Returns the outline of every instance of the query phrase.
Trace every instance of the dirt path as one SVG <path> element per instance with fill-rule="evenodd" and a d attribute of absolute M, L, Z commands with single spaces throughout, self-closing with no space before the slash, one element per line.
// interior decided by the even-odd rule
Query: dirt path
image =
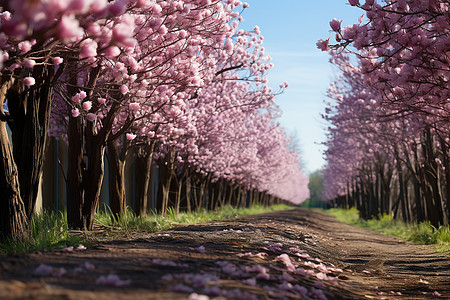
<path fill-rule="evenodd" d="M 68 252 L 57 250 L 10 257 L 0 260 L 0 299 L 109 299 L 208 299 L 196 297 L 196 293 L 218 299 L 434 299 L 450 299 L 450 258 L 433 253 L 433 246 L 415 245 L 368 230 L 345 225 L 324 213 L 299 209 L 181 227 L 164 232 L 152 234 L 136 234 L 123 240 L 105 241 L 83 250 Z"/>

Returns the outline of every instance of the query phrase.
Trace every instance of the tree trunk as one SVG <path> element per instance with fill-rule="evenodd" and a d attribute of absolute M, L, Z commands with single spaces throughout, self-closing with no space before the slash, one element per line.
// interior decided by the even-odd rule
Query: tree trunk
<path fill-rule="evenodd" d="M 196 211 L 200 210 L 200 206 L 198 196 L 199 192 L 198 187 L 198 178 L 197 180 L 198 174 L 194 179 L 194 183 L 192 187 L 192 191 L 194 203 L 194 211 Z"/>
<path fill-rule="evenodd" d="M 427 188 L 429 195 L 429 200 L 433 210 L 432 218 L 430 220 L 431 224 L 437 228 L 440 225 L 444 225 L 444 219 L 443 212 L 444 214 L 442 194 L 440 187 L 440 175 L 439 168 L 435 160 L 436 157 L 433 144 L 433 139 L 430 130 L 426 130 L 424 133 L 425 137 L 425 141 L 423 145 L 424 158 L 426 162 L 424 165 L 424 177 Z"/>
<path fill-rule="evenodd" d="M 125 160 L 128 146 L 123 144 L 120 148 L 113 142 L 108 144 L 108 153 L 109 175 L 109 204 L 113 218 L 117 219 L 117 218 L 125 213 L 126 207 L 125 175 L 124 173 L 125 169 Z"/>
<path fill-rule="evenodd" d="M 444 183 L 446 199 L 447 199 L 446 206 L 447 209 L 446 214 L 448 222 L 450 223 L 450 166 L 450 152 L 447 144 L 443 138 L 440 139 L 440 140 L 442 155 L 442 159 L 443 157 L 442 163 L 445 168 L 443 171 L 444 173 Z"/>
<path fill-rule="evenodd" d="M 186 169 L 181 176 L 181 177 L 178 178 L 177 182 L 178 182 L 176 199 L 175 204 L 175 213 L 178 214 L 179 214 L 180 210 L 182 193 L 184 183 L 183 185 L 183 183 L 188 174 L 187 169 Z"/>
<path fill-rule="evenodd" d="M 187 170 L 186 179 L 186 199 L 187 211 L 190 212 L 192 211 L 191 204 L 191 199 L 192 187 L 190 174 L 189 174 Z"/>
<path fill-rule="evenodd" d="M 219 182 L 218 195 L 217 204 L 216 208 L 221 207 L 223 207 L 225 199 L 224 188 L 225 182 L 224 184 L 224 179 L 220 179 Z"/>
<path fill-rule="evenodd" d="M 99 199 L 101 191 L 104 174 L 104 159 L 105 145 L 100 144 L 93 139 L 91 142 L 89 137 L 86 146 L 87 152 L 88 168 L 85 174 L 86 178 L 86 182 L 85 185 L 86 189 L 84 203 L 82 213 L 83 227 L 88 230 L 93 230 L 94 219 L 99 203 Z"/>
<path fill-rule="evenodd" d="M 149 198 L 149 190 L 151 179 L 152 166 L 154 149 L 154 143 L 152 142 L 149 144 L 138 146 L 136 153 L 136 173 L 138 174 L 137 179 L 137 207 L 136 211 L 139 216 L 143 216 L 147 215 Z"/>
<path fill-rule="evenodd" d="M 199 205 L 198 210 L 205 209 L 209 208 L 205 205 L 207 205 L 206 199 L 207 193 L 207 188 L 210 181 L 210 176 L 209 174 L 207 175 L 200 175 L 199 200 Z"/>
<path fill-rule="evenodd" d="M 228 191 L 226 203 L 227 206 L 230 206 L 232 202 L 234 187 L 233 189 L 233 185 L 230 181 L 226 186 L 226 188 Z"/>
<path fill-rule="evenodd" d="M 83 175 L 85 168 L 83 157 L 84 135 L 84 127 L 82 118 L 74 118 L 69 114 L 69 124 L 68 137 L 69 141 L 68 154 L 67 190 L 67 211 L 68 227 L 74 229 L 84 229 L 82 217 L 82 212 L 84 201 L 85 188 L 83 182 Z"/>
<path fill-rule="evenodd" d="M 14 161 L 12 151 L 7 132 L 5 122 L 0 121 L 0 206 L 0 240 L 11 239 L 15 240 L 25 238 L 28 234 L 28 223 L 25 211 L 25 207 L 20 194 L 20 187 L 17 167 Z"/>
<path fill-rule="evenodd" d="M 95 122 L 89 122 L 80 117 L 74 118 L 69 113 L 69 159 L 67 193 L 67 208 L 68 226 L 75 229 L 92 230 L 94 218 L 98 206 L 104 172 L 104 153 L 107 141 L 112 129 L 112 125 L 101 128 L 99 132 Z M 88 92 L 88 99 L 92 96 L 100 71 L 100 65 L 90 71 L 87 83 L 86 82 L 85 87 Z M 75 95 L 78 91 L 78 70 L 75 63 L 74 68 L 70 73 L 68 89 L 68 95 Z M 112 120 L 118 110 L 116 103 L 110 110 L 108 117 L 105 121 Z M 84 160 L 84 149 L 86 152 L 87 161 Z"/>
<path fill-rule="evenodd" d="M 160 195 L 159 199 L 161 203 L 161 207 L 160 212 L 162 216 L 166 216 L 168 211 L 170 191 L 172 180 L 175 174 L 174 171 L 175 151 L 171 148 L 166 155 L 166 161 L 167 165 L 164 165 L 160 167 L 161 176 L 160 176 L 162 184 L 162 188 L 158 194 Z"/>
<path fill-rule="evenodd" d="M 7 120 L 12 133 L 13 150 L 14 158 L 17 165 L 20 187 L 20 194 L 25 207 L 27 218 L 30 220 L 35 208 L 37 196 L 42 170 L 47 137 L 47 132 L 50 116 L 50 111 L 52 100 L 52 82 L 54 75 L 54 66 L 40 65 L 33 68 L 33 76 L 39 79 L 39 84 L 25 90 L 22 86 L 17 85 L 8 91 L 7 95 L 9 112 L 11 119 Z"/>

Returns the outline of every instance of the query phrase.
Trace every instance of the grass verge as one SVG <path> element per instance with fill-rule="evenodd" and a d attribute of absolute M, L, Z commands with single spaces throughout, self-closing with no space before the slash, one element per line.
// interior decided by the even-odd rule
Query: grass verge
<path fill-rule="evenodd" d="M 23 240 L 8 240 L 0 243 L 0 257 L 5 256 L 39 250 L 54 248 L 61 248 L 69 246 L 75 246 L 81 244 L 81 237 L 74 235 L 69 235 L 67 228 L 67 218 L 65 213 L 59 212 L 42 212 L 44 213 L 35 214 L 32 218 L 30 226 L 31 230 L 30 236 Z"/>
<path fill-rule="evenodd" d="M 283 205 L 277 205 L 266 207 L 259 205 L 255 205 L 250 208 L 234 208 L 230 206 L 226 206 L 214 211 L 201 211 L 175 214 L 172 209 L 165 218 L 155 213 L 145 217 L 137 216 L 131 209 L 127 209 L 126 213 L 117 219 L 113 218 L 112 215 L 107 207 L 96 214 L 95 221 L 94 232 L 84 232 L 68 231 L 67 224 L 67 217 L 66 213 L 56 212 L 45 212 L 37 214 L 32 218 L 31 225 L 31 232 L 30 237 L 25 240 L 9 240 L 5 242 L 0 242 L 0 257 L 40 250 L 55 248 L 61 248 L 69 246 L 76 246 L 80 244 L 89 245 L 88 239 L 98 234 L 104 237 L 114 237 L 135 232 L 155 232 L 168 229 L 181 224 L 195 224 L 215 220 L 223 220 L 245 215 L 249 215 L 281 210 L 291 209 L 291 206 Z"/>
<path fill-rule="evenodd" d="M 359 212 L 354 208 L 349 210 L 343 209 L 332 209 L 326 210 L 327 213 L 333 216 L 340 221 L 347 224 L 376 230 L 388 235 L 393 235 L 418 244 L 432 244 L 437 245 L 436 252 L 440 252 L 450 256 L 450 226 L 441 226 L 437 228 L 426 222 L 418 224 L 407 224 L 400 221 L 394 221 L 390 215 L 384 215 L 377 219 L 363 220 L 359 218 Z"/>
<path fill-rule="evenodd" d="M 204 210 L 192 212 L 183 212 L 176 214 L 174 210 L 170 210 L 166 217 L 154 213 L 145 217 L 137 216 L 132 210 L 127 209 L 125 214 L 116 219 L 111 217 L 112 215 L 107 207 L 97 214 L 95 220 L 96 224 L 107 227 L 119 229 L 121 234 L 125 234 L 131 232 L 155 232 L 168 229 L 181 224 L 195 224 L 215 220 L 223 220 L 245 215 L 250 215 L 274 211 L 284 210 L 293 208 L 291 206 L 279 204 L 268 207 L 260 205 L 254 205 L 250 208 L 236 208 L 229 206 L 225 206 L 213 211 Z"/>

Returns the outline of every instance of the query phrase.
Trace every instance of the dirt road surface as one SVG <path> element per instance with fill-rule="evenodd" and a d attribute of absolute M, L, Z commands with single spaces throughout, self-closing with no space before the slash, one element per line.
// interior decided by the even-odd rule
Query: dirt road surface
<path fill-rule="evenodd" d="M 106 300 L 123 299 L 296 299 L 450 299 L 450 259 L 444 255 L 435 253 L 433 246 L 416 245 L 369 230 L 343 224 L 323 212 L 300 209 L 284 211 L 188 226 L 182 226 L 163 232 L 147 234 L 137 233 L 120 239 L 99 241 L 86 249 L 71 249 L 37 252 L 0 259 L 0 299 L 78 299 Z"/>

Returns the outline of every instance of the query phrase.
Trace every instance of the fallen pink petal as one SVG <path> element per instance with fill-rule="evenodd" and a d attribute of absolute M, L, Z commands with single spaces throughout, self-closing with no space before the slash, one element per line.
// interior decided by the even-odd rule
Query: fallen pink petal
<path fill-rule="evenodd" d="M 53 271 L 53 267 L 43 264 L 41 264 L 36 268 L 34 272 L 38 275 L 50 275 Z"/>
<path fill-rule="evenodd" d="M 131 280 L 121 280 L 118 275 L 112 274 L 110 274 L 106 276 L 101 276 L 96 280 L 96 284 L 101 285 L 109 286 L 120 287 L 126 286 L 131 284 Z"/>

